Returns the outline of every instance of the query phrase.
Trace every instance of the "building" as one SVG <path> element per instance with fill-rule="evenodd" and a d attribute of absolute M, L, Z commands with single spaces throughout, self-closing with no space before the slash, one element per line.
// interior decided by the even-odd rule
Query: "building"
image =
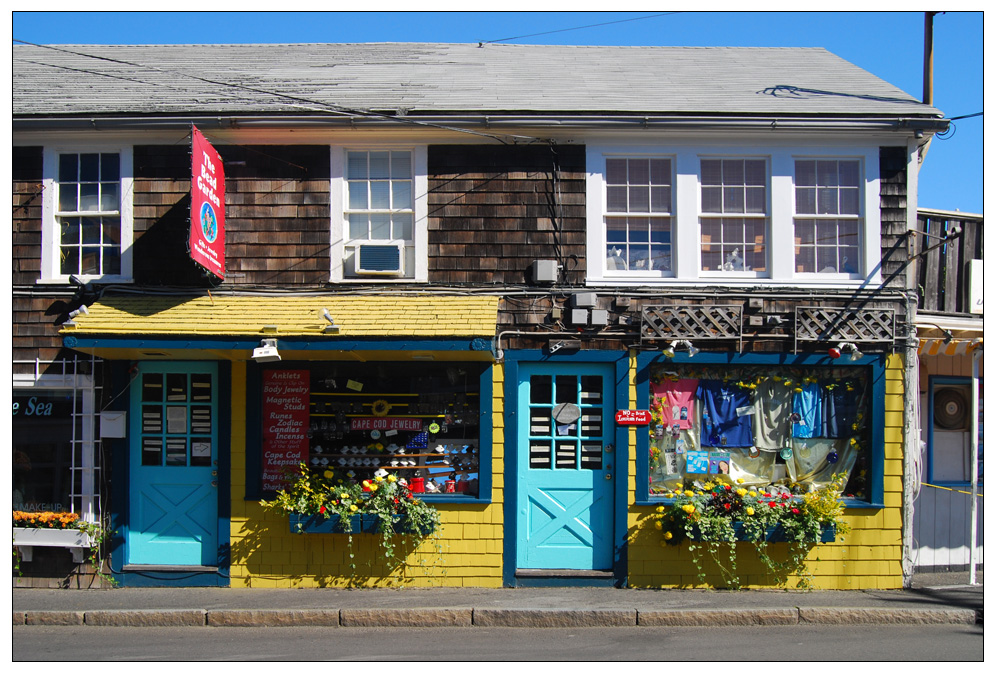
<path fill-rule="evenodd" d="M 384 466 L 422 481 L 443 517 L 440 559 L 411 569 L 404 582 L 491 586 L 562 582 L 685 587 L 696 575 L 680 549 L 664 548 L 648 523 L 667 486 L 723 469 L 751 484 L 822 482 L 845 471 L 853 534 L 829 547 L 812 566 L 818 588 L 892 588 L 904 585 L 904 543 L 913 524 L 903 515 L 913 461 L 905 415 L 917 393 L 907 382 L 916 354 L 915 293 L 906 285 L 921 147 L 947 125 L 940 112 L 825 50 L 404 44 L 13 47 L 15 397 L 51 390 L 73 402 L 75 424 L 60 431 L 62 491 L 21 498 L 23 503 L 67 502 L 111 523 L 110 571 L 120 583 L 256 586 L 337 585 L 353 573 L 337 535 L 299 535 L 258 503 L 278 486 L 282 467 L 301 459 L 366 475 Z M 700 421 L 702 402 L 742 400 L 722 382 L 760 385 L 782 405 L 791 382 L 813 401 L 829 395 L 851 411 L 827 428 L 815 422 L 789 435 L 774 402 L 760 406 L 768 429 L 715 430 Z M 190 223 L 194 189 L 217 196 L 224 227 L 200 228 L 225 246 L 194 263 Z M 668 393 L 682 397 L 670 427 L 617 424 L 618 411 L 658 409 Z M 384 568 L 362 582 L 388 582 L 393 572 Z M 219 155 L 203 162 L 202 135 Z"/>
<path fill-rule="evenodd" d="M 983 562 L 984 520 L 980 499 L 973 514 L 972 435 L 976 437 L 975 483 L 982 488 L 984 459 L 982 436 L 983 388 L 982 368 L 983 312 L 982 274 L 984 218 L 980 215 L 920 208 L 918 216 L 914 271 L 919 294 L 916 323 L 920 340 L 918 365 L 920 423 L 922 446 L 918 475 L 922 484 L 915 495 L 912 539 L 913 565 L 918 571 L 960 571 Z"/>

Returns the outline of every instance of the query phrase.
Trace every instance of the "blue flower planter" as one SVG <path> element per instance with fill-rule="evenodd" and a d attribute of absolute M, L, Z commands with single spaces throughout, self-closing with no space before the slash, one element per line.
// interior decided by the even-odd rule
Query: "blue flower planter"
<path fill-rule="evenodd" d="M 767 528 L 764 539 L 767 542 L 771 543 L 788 542 L 784 529 L 780 526 L 776 526 Z M 817 541 L 806 541 L 816 543 L 816 542 L 823 543 L 834 542 L 836 539 L 836 530 L 834 526 L 822 526 L 820 537 Z M 742 522 L 732 522 L 736 541 L 749 541 Z M 701 534 L 696 528 L 692 533 L 691 539 L 697 541 L 703 541 Z"/>
<path fill-rule="evenodd" d="M 324 534 L 335 533 L 344 533 L 339 516 L 334 513 L 327 518 L 323 515 L 311 515 L 289 514 L 290 530 L 293 533 Z M 352 533 L 373 534 L 379 532 L 380 516 L 368 514 L 357 514 L 350 517 Z M 432 531 L 416 531 L 410 525 L 406 516 L 395 517 L 392 527 L 394 532 L 400 534 L 411 534 L 426 535 Z"/>

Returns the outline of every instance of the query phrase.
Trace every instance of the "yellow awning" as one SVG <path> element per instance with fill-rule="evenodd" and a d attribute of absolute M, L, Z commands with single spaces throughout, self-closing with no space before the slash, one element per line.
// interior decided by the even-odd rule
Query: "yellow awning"
<path fill-rule="evenodd" d="M 263 336 L 323 339 L 329 337 L 409 337 L 423 339 L 445 339 L 455 337 L 494 337 L 499 298 L 495 296 L 456 295 L 406 296 L 369 295 L 327 296 L 256 296 L 212 294 L 193 297 L 142 295 L 123 295 L 103 297 L 88 307 L 88 313 L 75 316 L 73 325 L 63 325 L 62 335 L 233 337 Z M 328 311 L 339 331 L 326 331 L 329 322 L 322 316 L 324 308 Z"/>
<path fill-rule="evenodd" d="M 925 356 L 931 356 L 940 355 L 947 356 L 968 355 L 977 349 L 981 349 L 983 344 L 983 338 L 971 339 L 920 338 L 918 348 L 918 355 Z"/>

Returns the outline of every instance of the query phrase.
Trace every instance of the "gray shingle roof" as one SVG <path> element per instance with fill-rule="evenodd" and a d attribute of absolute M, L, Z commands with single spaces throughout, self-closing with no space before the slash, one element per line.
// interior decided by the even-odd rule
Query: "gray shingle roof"
<path fill-rule="evenodd" d="M 825 50 L 810 48 L 627 47 L 376 43 L 352 44 L 108 46 L 87 45 L 48 47 L 21 45 L 13 46 L 13 112 L 15 117 L 60 115 L 307 114 L 327 111 L 328 107 L 386 111 L 407 110 L 411 114 L 479 113 L 594 114 L 713 114 L 893 116 L 932 116 L 941 114 L 892 85 Z"/>

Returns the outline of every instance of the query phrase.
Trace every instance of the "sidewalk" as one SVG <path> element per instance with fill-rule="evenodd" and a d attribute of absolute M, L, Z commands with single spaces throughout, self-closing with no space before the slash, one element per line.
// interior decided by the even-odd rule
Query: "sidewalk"
<path fill-rule="evenodd" d="M 161 626 L 242 626 L 441 627 L 445 626 L 536 627 L 686 626 L 838 624 L 876 623 L 897 624 L 982 623 L 984 586 L 955 583 L 949 574 L 934 575 L 906 590 L 826 591 L 803 592 L 768 590 L 739 591 L 614 589 L 610 588 L 531 588 L 499 589 L 463 588 L 347 589 L 130 588 L 94 590 L 61 590 L 18 588 L 13 589 L 13 624 L 24 625 Z"/>

